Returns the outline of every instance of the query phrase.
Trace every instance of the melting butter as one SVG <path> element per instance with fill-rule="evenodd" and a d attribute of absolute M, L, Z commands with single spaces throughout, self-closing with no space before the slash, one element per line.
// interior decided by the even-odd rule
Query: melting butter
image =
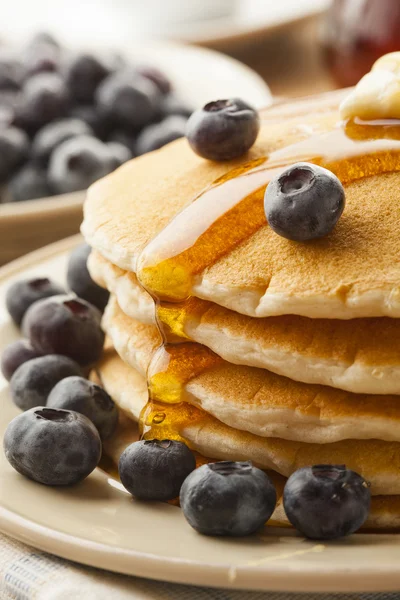
<path fill-rule="evenodd" d="M 340 106 L 340 114 L 343 119 L 356 118 L 356 117 L 367 120 L 386 119 L 400 119 L 400 52 L 394 52 L 383 56 L 376 61 L 369 73 L 364 76 L 350 93 L 348 97 L 343 100 Z"/>

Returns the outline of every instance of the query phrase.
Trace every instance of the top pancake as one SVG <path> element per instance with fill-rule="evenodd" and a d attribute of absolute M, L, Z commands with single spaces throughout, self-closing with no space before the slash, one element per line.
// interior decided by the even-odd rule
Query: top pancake
<path fill-rule="evenodd" d="M 365 178 L 346 185 L 346 209 L 335 230 L 323 239 L 303 244 L 289 241 L 277 235 L 265 224 L 249 238 L 196 276 L 193 281 L 192 294 L 251 316 L 267 316 L 291 313 L 316 318 L 320 317 L 345 319 L 364 316 L 400 316 L 400 239 L 398 235 L 400 174 L 395 172 Z M 244 162 L 267 155 L 276 150 L 306 139 L 312 134 L 330 131 L 336 126 L 339 119 L 337 110 L 332 110 L 332 104 L 338 104 L 342 93 L 293 104 L 291 111 L 286 104 L 281 110 L 277 108 L 264 113 L 266 119 L 256 144 L 242 160 L 220 163 L 203 160 L 193 153 L 185 140 L 180 140 L 158 151 L 131 161 L 90 188 L 85 206 L 85 218 L 82 229 L 88 242 L 112 262 L 124 269 L 135 272 L 141 251 L 192 199 L 219 177 Z M 379 144 L 383 147 L 396 143 L 383 140 Z M 311 115 L 306 115 L 307 103 L 312 111 Z"/>

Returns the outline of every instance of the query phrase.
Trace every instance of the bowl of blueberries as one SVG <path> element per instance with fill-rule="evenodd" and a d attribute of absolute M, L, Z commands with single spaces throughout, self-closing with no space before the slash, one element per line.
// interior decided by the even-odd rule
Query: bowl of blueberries
<path fill-rule="evenodd" d="M 82 218 L 81 208 L 86 189 L 96 180 L 108 174 L 133 157 L 155 150 L 184 135 L 186 122 L 192 111 L 211 97 L 234 95 L 246 84 L 250 101 L 263 106 L 270 102 L 269 90 L 261 79 L 241 63 L 212 51 L 169 43 L 153 44 L 151 48 L 127 49 L 123 51 L 70 50 L 48 33 L 40 33 L 22 46 L 0 45 L 0 234 L 2 241 L 0 264 L 46 244 L 77 232 Z"/>

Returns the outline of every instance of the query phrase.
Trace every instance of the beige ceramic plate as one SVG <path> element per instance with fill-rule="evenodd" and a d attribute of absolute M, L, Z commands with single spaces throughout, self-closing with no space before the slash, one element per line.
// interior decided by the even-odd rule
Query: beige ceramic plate
<path fill-rule="evenodd" d="M 172 80 L 177 94 L 185 100 L 189 106 L 196 108 L 213 99 L 224 97 L 241 96 L 259 108 L 271 104 L 271 96 L 267 85 L 253 70 L 238 61 L 215 51 L 166 42 L 149 45 L 134 46 L 120 45 L 121 52 L 127 57 L 131 56 L 135 63 L 146 63 L 154 65 L 163 70 Z M 84 191 L 60 196 L 17 203 L 0 204 L 0 265 L 33 250 L 77 232 L 82 219 L 82 204 L 84 197 Z"/>
<path fill-rule="evenodd" d="M 261 535 L 239 540 L 208 538 L 196 534 L 186 523 L 180 509 L 166 504 L 146 504 L 133 501 L 117 482 L 98 470 L 82 484 L 71 489 L 51 489 L 31 482 L 13 471 L 0 450 L 0 530 L 39 549 L 82 563 L 123 573 L 190 584 L 253 589 L 303 591 L 371 591 L 400 589 L 400 535 L 356 535 L 346 540 L 325 544 L 307 541 L 287 531 L 266 529 Z M 59 242 L 16 261 L 0 271 L 0 350 L 19 335 L 4 310 L 4 293 L 13 279 L 44 273 L 62 282 L 68 253 L 80 240 L 76 237 Z M 0 380 L 0 438 L 9 422 L 18 412 L 10 400 L 6 382 Z"/>

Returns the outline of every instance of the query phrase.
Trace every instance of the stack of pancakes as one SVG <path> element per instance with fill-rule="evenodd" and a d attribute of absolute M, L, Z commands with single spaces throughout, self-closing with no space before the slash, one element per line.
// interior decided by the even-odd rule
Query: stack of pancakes
<path fill-rule="evenodd" d="M 373 500 L 368 526 L 385 529 L 400 527 L 400 319 L 400 194 L 400 163 L 369 176 L 346 183 L 346 209 L 335 230 L 323 239 L 305 243 L 292 242 L 276 235 L 265 222 L 223 254 L 206 257 L 203 267 L 184 283 L 190 287 L 186 301 L 163 300 L 156 314 L 173 349 L 167 355 L 157 323 L 153 289 L 143 289 L 143 256 L 154 246 L 162 257 L 163 231 L 169 225 L 176 254 L 186 251 L 181 241 L 189 236 L 173 219 L 213 182 L 245 163 L 294 148 L 292 163 L 308 158 L 304 151 L 310 139 L 325 152 L 326 136 L 339 127 L 338 107 L 343 91 L 274 107 L 262 114 L 262 128 L 256 144 L 242 160 L 213 164 L 194 155 L 184 139 L 134 160 L 90 188 L 85 206 L 83 234 L 93 249 L 88 265 L 93 279 L 112 293 L 103 323 L 111 345 L 97 369 L 100 380 L 128 418 L 141 423 L 146 434 L 182 439 L 205 459 L 247 460 L 272 473 L 279 487 L 294 470 L 311 464 L 345 464 L 370 481 Z M 110 450 L 117 456 L 134 435 L 128 421 Z M 398 155 L 399 141 L 380 140 L 375 148 Z M 355 129 L 354 138 L 381 138 L 363 129 Z M 330 149 L 332 159 L 343 158 L 343 148 Z M 237 181 L 233 177 L 227 190 L 234 194 Z M 148 405 L 147 376 L 154 403 Z M 280 505 L 274 521 L 284 521 Z M 176 274 L 171 270 L 171 288 Z M 186 221 L 195 232 L 197 225 Z"/>

